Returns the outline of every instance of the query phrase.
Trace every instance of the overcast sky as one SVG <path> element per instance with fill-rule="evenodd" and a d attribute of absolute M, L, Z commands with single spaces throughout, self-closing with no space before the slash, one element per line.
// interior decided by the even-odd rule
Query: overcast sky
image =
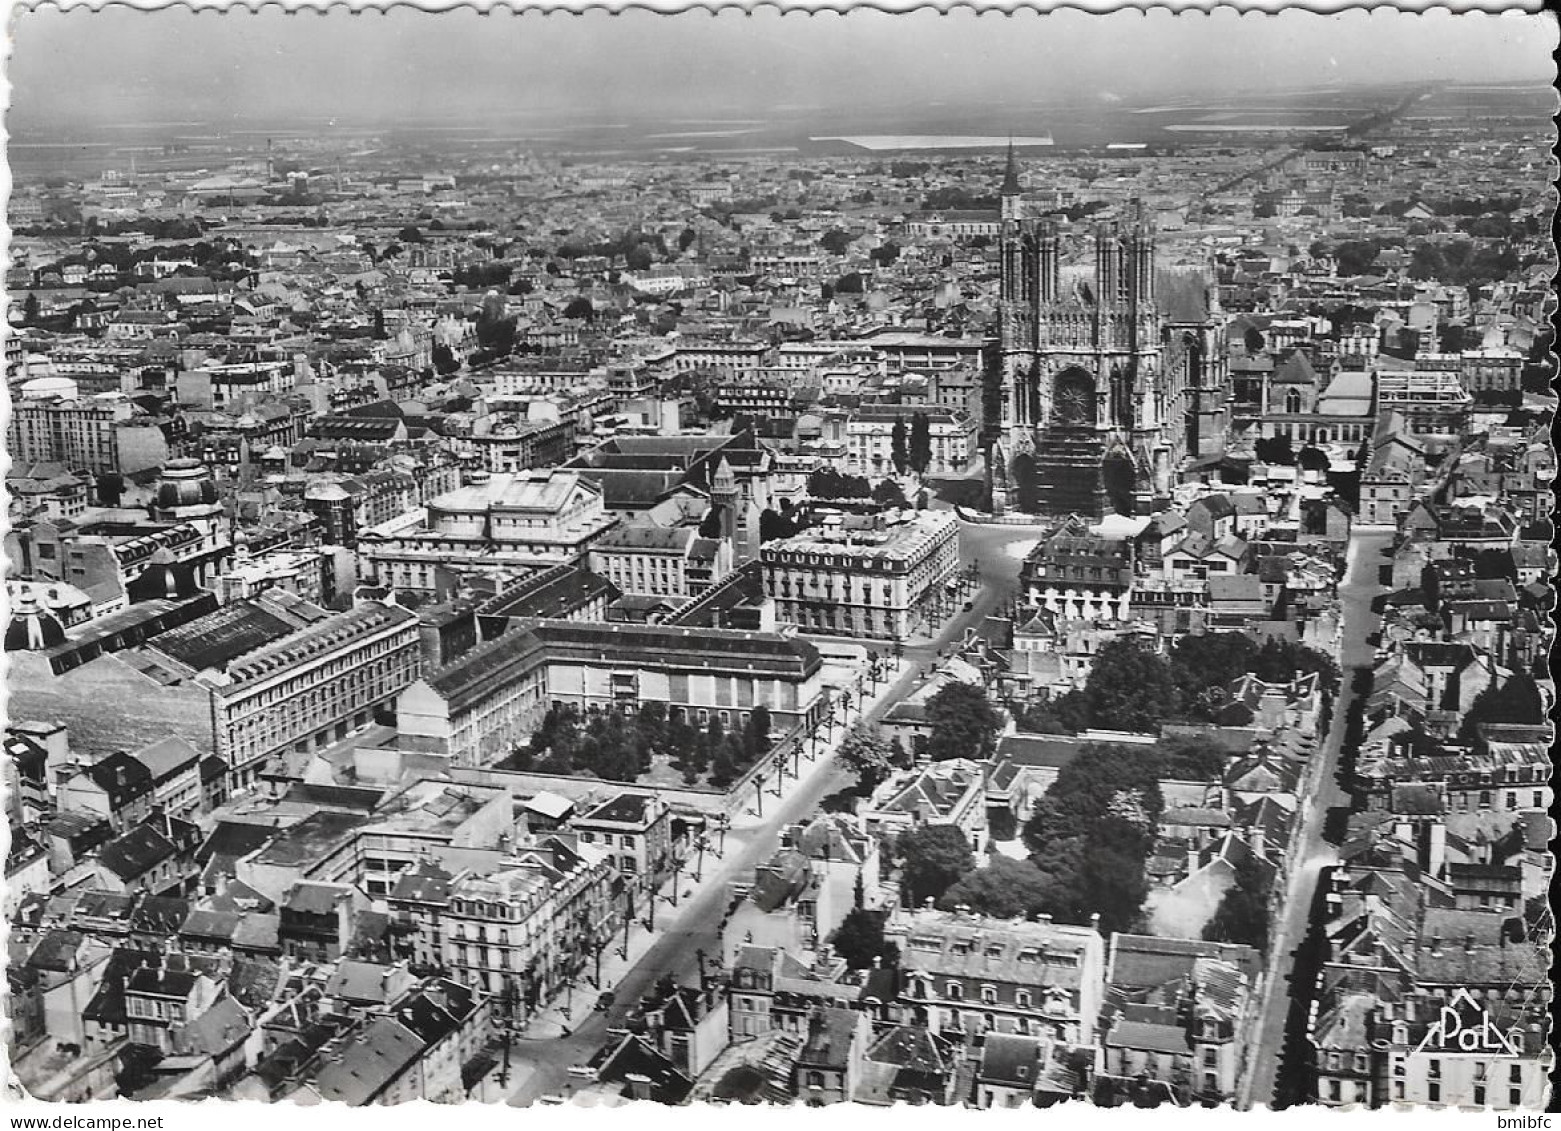
<path fill-rule="evenodd" d="M 642 119 L 647 114 L 726 116 L 783 105 L 849 106 L 895 99 L 954 102 L 1175 97 L 1178 93 L 1423 80 L 1552 80 L 1556 22 L 1547 17 L 1378 11 L 1337 16 L 1138 13 L 1022 15 L 887 15 L 870 10 L 817 16 L 732 13 L 482 16 L 465 9 L 433 16 L 400 6 L 387 15 L 192 12 L 183 6 L 150 14 L 115 6 L 102 11 L 46 9 L 17 17 L 9 63 L 13 131 L 65 120 L 273 120 L 300 116 L 393 119 L 441 118 L 468 113 L 573 110 Z"/>

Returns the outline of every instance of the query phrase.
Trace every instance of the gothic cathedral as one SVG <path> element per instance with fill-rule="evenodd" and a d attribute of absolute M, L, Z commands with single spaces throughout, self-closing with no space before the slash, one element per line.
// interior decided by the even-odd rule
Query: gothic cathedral
<path fill-rule="evenodd" d="M 1188 459 L 1220 455 L 1224 446 L 1227 362 L 1216 297 L 1205 274 L 1163 272 L 1156 267 L 1155 231 L 1136 204 L 1124 220 L 1098 224 L 1093 229 L 1093 273 L 1064 285 L 1062 226 L 1053 218 L 1026 219 L 1012 146 L 1001 191 L 997 412 L 987 459 L 994 512 L 1023 511 L 1054 516 L 1152 513 Z"/>

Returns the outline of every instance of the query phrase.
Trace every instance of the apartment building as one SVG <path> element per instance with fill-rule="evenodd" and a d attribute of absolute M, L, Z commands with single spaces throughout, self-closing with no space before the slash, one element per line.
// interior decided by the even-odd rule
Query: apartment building
<path fill-rule="evenodd" d="M 1104 993 L 1105 945 L 1096 927 L 1056 924 L 1044 916 L 1035 921 L 998 920 L 966 913 L 929 910 L 901 911 L 886 923 L 885 938 L 899 945 L 901 956 L 902 1003 L 934 1033 L 972 1041 L 988 1032 L 1046 1035 L 1071 1044 L 1090 1044 L 1097 1035 Z"/>
<path fill-rule="evenodd" d="M 695 526 L 664 527 L 641 522 L 626 524 L 608 532 L 592 546 L 589 557 L 591 571 L 603 577 L 625 594 L 683 597 L 698 597 L 731 572 L 733 553 L 730 540 L 702 537 Z"/>
<path fill-rule="evenodd" d="M 806 632 L 883 640 L 903 640 L 925 619 L 927 607 L 958 571 L 957 521 L 949 512 L 922 512 L 896 521 L 877 519 L 870 527 L 857 528 L 846 521 L 764 544 L 760 551 L 765 595 L 776 602 L 778 619 Z"/>
<path fill-rule="evenodd" d="M 253 785 L 264 762 L 274 755 L 319 749 L 370 723 L 376 710 L 390 704 L 420 674 L 421 658 L 417 615 L 395 604 L 369 603 L 335 615 L 231 662 L 224 671 L 204 671 L 199 678 L 211 690 L 217 754 L 228 764 L 233 789 Z"/>

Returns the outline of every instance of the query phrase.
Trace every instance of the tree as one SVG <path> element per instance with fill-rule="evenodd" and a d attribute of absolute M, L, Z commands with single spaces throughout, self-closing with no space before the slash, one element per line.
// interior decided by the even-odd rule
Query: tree
<path fill-rule="evenodd" d="M 894 943 L 885 943 L 882 913 L 856 906 L 846 915 L 831 938 L 831 944 L 838 955 L 846 961 L 849 968 L 855 970 L 871 968 L 876 958 L 884 966 L 898 965 L 899 952 Z"/>
<path fill-rule="evenodd" d="M 772 725 L 771 713 L 768 707 L 762 703 L 755 706 L 750 713 L 744 727 L 742 742 L 743 756 L 749 764 L 753 763 L 769 751 L 771 744 L 769 735 Z"/>
<path fill-rule="evenodd" d="M 920 474 L 925 474 L 932 462 L 932 447 L 930 435 L 930 419 L 925 412 L 917 411 L 912 418 L 909 441 L 909 462 L 913 470 Z"/>
<path fill-rule="evenodd" d="M 1084 691 L 1089 698 L 1091 718 L 1108 722 L 1113 729 L 1142 732 L 1155 732 L 1163 720 L 1177 713 L 1178 697 L 1169 662 L 1134 635 L 1111 640 L 1098 651 Z"/>
<path fill-rule="evenodd" d="M 399 231 L 397 237 L 398 241 L 404 244 L 424 242 L 424 237 L 417 227 L 413 226 L 407 226 Z"/>
<path fill-rule="evenodd" d="M 838 749 L 837 755 L 841 763 L 856 774 L 860 793 L 871 793 L 889 774 L 895 765 L 890 745 L 876 725 L 860 720 L 844 736 Z"/>
<path fill-rule="evenodd" d="M 854 294 L 861 295 L 864 290 L 864 281 L 862 275 L 857 272 L 851 272 L 837 278 L 832 285 L 832 294 L 837 295 Z"/>
<path fill-rule="evenodd" d="M 832 255 L 843 255 L 852 242 L 852 237 L 842 229 L 834 228 L 824 234 L 819 241 L 821 246 Z"/>
<path fill-rule="evenodd" d="M 1143 867 L 1151 849 L 1162 804 L 1159 789 L 1162 759 L 1144 748 L 1089 745 L 1061 770 L 1052 788 L 1041 799 L 1023 831 L 1023 840 L 1032 853 L 1032 861 L 1044 876 L 1047 892 L 1044 910 L 1060 918 L 1082 921 L 1093 913 L 1100 913 L 1102 930 L 1131 930 L 1149 893 Z"/>
<path fill-rule="evenodd" d="M 1209 941 L 1243 944 L 1254 947 L 1261 953 L 1266 954 L 1268 939 L 1268 884 L 1254 857 L 1246 856 L 1236 866 L 1234 883 L 1225 892 L 1212 918 L 1204 927 L 1203 938 Z"/>
<path fill-rule="evenodd" d="M 934 762 L 957 758 L 983 760 L 991 756 L 995 748 L 995 737 L 1000 724 L 999 716 L 983 690 L 961 682 L 952 682 L 941 689 L 926 702 L 926 715 L 931 732 L 926 745 L 927 756 Z"/>
<path fill-rule="evenodd" d="M 891 431 L 891 459 L 897 474 L 904 474 L 909 464 L 908 432 L 903 418 L 896 420 Z"/>
<path fill-rule="evenodd" d="M 95 490 L 99 505 L 106 507 L 117 507 L 125 489 L 125 481 L 123 476 L 116 472 L 104 472 L 97 476 L 95 482 Z"/>
<path fill-rule="evenodd" d="M 1255 454 L 1258 460 L 1264 463 L 1286 466 L 1294 466 L 1296 459 L 1289 436 L 1282 436 L 1257 439 L 1255 446 Z"/>
<path fill-rule="evenodd" d="M 678 249 L 680 253 L 684 252 L 697 241 L 698 237 L 697 232 L 692 227 L 686 227 L 680 234 L 677 241 Z"/>
<path fill-rule="evenodd" d="M 376 309 L 374 313 L 373 331 L 375 339 L 380 340 L 384 340 L 389 337 L 386 326 L 383 309 Z"/>
<path fill-rule="evenodd" d="M 40 304 L 37 294 L 33 292 L 29 292 L 24 303 L 24 324 L 30 326 L 38 324 L 40 316 Z"/>
<path fill-rule="evenodd" d="M 1056 717 L 1067 733 L 1075 734 L 1088 729 L 1093 725 L 1089 698 L 1084 691 L 1073 689 L 1065 693 L 1053 702 Z"/>
<path fill-rule="evenodd" d="M 887 509 L 892 508 L 907 509 L 910 505 L 903 490 L 897 482 L 891 479 L 884 479 L 872 488 L 872 497 L 876 503 Z"/>
<path fill-rule="evenodd" d="M 1296 642 L 1270 637 L 1255 654 L 1248 670 L 1266 682 L 1286 683 L 1303 676 L 1318 673 L 1323 690 L 1331 695 L 1338 689 L 1340 678 L 1338 666 L 1331 656 Z"/>
<path fill-rule="evenodd" d="M 590 300 L 584 296 L 577 296 L 566 305 L 561 316 L 568 319 L 581 319 L 593 322 L 596 312 Z"/>
<path fill-rule="evenodd" d="M 461 364 L 446 343 L 439 342 L 434 344 L 432 351 L 432 357 L 436 371 L 442 376 L 447 376 L 459 371 Z"/>
<path fill-rule="evenodd" d="M 1218 782 L 1226 762 L 1226 755 L 1203 737 L 1176 735 L 1161 740 L 1154 748 L 1162 761 L 1161 775 L 1163 780 L 1176 780 L 1202 782 Z"/>
<path fill-rule="evenodd" d="M 870 260 L 880 266 L 888 267 L 897 261 L 901 253 L 900 246 L 890 240 L 869 253 Z"/>
<path fill-rule="evenodd" d="M 723 745 L 713 757 L 708 780 L 709 784 L 719 789 L 724 789 L 730 786 L 738 777 L 737 767 L 731 757 L 729 746 Z"/>
<path fill-rule="evenodd" d="M 986 867 L 971 871 L 946 891 L 939 905 L 947 911 L 963 906 L 977 913 L 1003 919 L 1026 917 L 1043 909 L 1046 905 L 1048 891 L 1043 874 L 1031 862 L 994 854 Z"/>
<path fill-rule="evenodd" d="M 1171 674 L 1177 688 L 1180 708 L 1188 717 L 1202 721 L 1214 721 L 1220 709 L 1226 705 L 1229 685 L 1249 670 L 1258 646 L 1251 638 L 1240 632 L 1211 632 L 1198 635 L 1187 635 L 1177 641 L 1170 653 Z"/>
<path fill-rule="evenodd" d="M 647 270 L 652 265 L 653 257 L 650 249 L 645 244 L 637 244 L 626 253 L 625 264 L 628 270 L 638 272 Z"/>
<path fill-rule="evenodd" d="M 778 539 L 789 537 L 797 531 L 794 524 L 787 516 L 767 507 L 760 515 L 759 524 L 759 537 L 761 544 Z"/>
<path fill-rule="evenodd" d="M 1015 719 L 1019 730 L 1027 733 L 1066 735 L 1077 733 L 1074 729 L 1066 725 L 1058 712 L 1054 703 L 1047 701 L 1025 704 L 1010 701 L 1006 705 L 1006 709 Z"/>
<path fill-rule="evenodd" d="M 901 835 L 897 846 L 902 865 L 902 880 L 911 905 L 919 905 L 928 898 L 937 900 L 975 866 L 969 841 L 961 830 L 951 825 L 922 825 Z"/>
<path fill-rule="evenodd" d="M 843 474 L 829 467 L 823 467 L 811 473 L 807 482 L 808 493 L 815 498 L 826 499 L 855 498 L 871 498 L 871 487 L 868 479 Z"/>

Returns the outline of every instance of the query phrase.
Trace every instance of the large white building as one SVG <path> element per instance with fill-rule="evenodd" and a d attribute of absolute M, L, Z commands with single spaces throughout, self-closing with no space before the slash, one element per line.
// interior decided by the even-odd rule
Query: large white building
<path fill-rule="evenodd" d="M 523 573 L 577 561 L 617 520 L 604 510 L 601 488 L 576 472 L 556 469 L 493 475 L 477 473 L 470 484 L 429 500 L 423 521 L 399 530 L 368 530 L 359 535 L 359 552 L 366 578 L 386 587 L 434 592 L 438 568 Z"/>
<path fill-rule="evenodd" d="M 951 513 L 929 511 L 896 520 L 876 519 L 872 527 L 829 526 L 765 544 L 761 550 L 765 595 L 776 602 L 778 619 L 808 632 L 884 640 L 901 640 L 910 635 L 926 614 L 926 607 L 958 571 L 957 521 Z"/>

